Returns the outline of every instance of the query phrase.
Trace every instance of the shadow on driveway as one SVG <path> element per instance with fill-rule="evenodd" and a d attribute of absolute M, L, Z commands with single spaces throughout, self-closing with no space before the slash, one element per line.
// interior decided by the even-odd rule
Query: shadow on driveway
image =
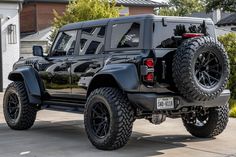
<path fill-rule="evenodd" d="M 195 138 L 191 136 L 183 135 L 153 136 L 148 134 L 144 134 L 139 132 L 133 132 L 132 136 L 128 144 L 124 148 L 114 151 L 101 151 L 94 148 L 90 143 L 87 138 L 82 119 L 77 121 L 68 121 L 58 122 L 40 121 L 36 122 L 33 128 L 27 131 L 14 131 L 9 129 L 6 124 L 0 124 L 0 153 L 4 156 L 12 156 L 10 157 L 18 156 L 22 152 L 27 151 L 30 153 L 26 156 L 32 156 L 36 157 L 43 156 L 54 156 L 58 157 L 65 156 L 71 157 L 76 156 L 97 156 L 95 157 L 103 156 L 101 157 L 110 156 L 114 157 L 117 156 L 130 156 L 138 157 L 159 155 L 163 154 L 163 150 L 175 149 L 185 147 L 187 142 L 197 142 L 206 140 L 208 141 L 213 139 L 203 139 Z"/>

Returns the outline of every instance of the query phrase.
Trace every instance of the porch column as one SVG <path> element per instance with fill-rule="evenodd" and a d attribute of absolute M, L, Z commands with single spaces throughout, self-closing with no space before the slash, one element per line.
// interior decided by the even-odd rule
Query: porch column
<path fill-rule="evenodd" d="M 0 13 L 0 92 L 3 92 L 3 75 L 2 77 L 3 73 L 3 68 L 2 65 L 3 67 L 2 58 L 2 21 L 1 21 L 3 17 Z"/>

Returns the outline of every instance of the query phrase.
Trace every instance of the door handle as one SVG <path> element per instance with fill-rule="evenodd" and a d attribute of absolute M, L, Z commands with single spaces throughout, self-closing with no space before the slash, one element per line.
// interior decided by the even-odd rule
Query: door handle
<path fill-rule="evenodd" d="M 90 64 L 89 67 L 93 69 L 95 69 L 101 67 L 101 65 L 99 64 Z"/>

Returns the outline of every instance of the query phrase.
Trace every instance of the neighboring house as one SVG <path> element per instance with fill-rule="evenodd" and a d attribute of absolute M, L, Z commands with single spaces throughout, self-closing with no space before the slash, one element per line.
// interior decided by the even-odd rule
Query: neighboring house
<path fill-rule="evenodd" d="M 20 53 L 20 35 L 19 26 L 20 28 L 19 14 L 22 5 L 21 4 L 23 0 L 0 0 L 0 52 L 0 91 L 3 91 L 1 90 L 7 87 L 7 86 L 10 82 L 7 77 L 10 72 L 11 72 L 13 64 L 19 59 Z"/>
<path fill-rule="evenodd" d="M 217 28 L 225 31 L 234 32 L 236 33 L 236 13 L 234 13 L 226 17 L 221 19 L 221 20 L 216 23 L 216 25 L 219 27 Z"/>
<path fill-rule="evenodd" d="M 26 36 L 21 38 L 21 57 L 28 57 L 32 56 L 32 46 L 35 45 L 39 45 L 43 46 L 43 49 L 46 50 L 47 50 L 48 46 L 47 47 L 48 43 L 49 39 L 48 39 L 51 33 L 51 29 L 53 28 L 49 27 L 47 28 L 46 28 L 42 30 L 41 30 L 36 33 L 29 35 Z"/>
<path fill-rule="evenodd" d="M 211 18 L 215 24 L 220 20 L 223 18 L 224 18 L 230 15 L 230 13 L 219 11 L 221 10 L 216 10 L 214 11 L 209 13 L 203 12 L 195 12 L 187 16 L 193 17 L 206 18 Z"/>
<path fill-rule="evenodd" d="M 45 47 L 45 42 L 48 42 L 48 36 L 50 33 L 50 29 L 54 17 L 53 10 L 56 10 L 61 15 L 65 10 L 66 6 L 69 2 L 69 0 L 24 0 L 23 9 L 20 16 L 21 26 L 21 56 L 27 56 L 31 55 L 32 45 L 41 45 Z M 117 0 L 117 5 L 120 6 L 122 5 L 125 8 L 120 12 L 120 16 L 128 15 L 145 14 L 153 14 L 155 8 L 166 6 L 166 4 L 162 3 L 154 2 L 150 0 Z M 47 36 L 42 37 L 45 33 Z"/>
<path fill-rule="evenodd" d="M 53 14 L 53 10 L 56 10 L 59 14 L 63 13 L 70 0 L 24 0 L 23 9 L 20 16 L 21 20 L 21 33 L 34 33 L 51 26 L 54 16 Z M 121 16 L 126 14 L 130 15 L 143 14 L 149 14 L 154 13 L 154 8 L 159 7 L 165 6 L 167 5 L 161 3 L 150 1 L 152 0 L 117 0 L 117 5 L 121 5 L 125 7 L 126 8 L 121 11 Z"/>
<path fill-rule="evenodd" d="M 236 31 L 236 13 L 233 14 L 228 12 L 223 12 L 219 10 L 219 9 L 209 13 L 201 12 L 197 13 L 193 13 L 190 15 L 187 16 L 194 17 L 207 18 L 211 18 L 216 25 L 216 35 L 218 36 L 226 34 L 233 31 L 233 30 Z"/>

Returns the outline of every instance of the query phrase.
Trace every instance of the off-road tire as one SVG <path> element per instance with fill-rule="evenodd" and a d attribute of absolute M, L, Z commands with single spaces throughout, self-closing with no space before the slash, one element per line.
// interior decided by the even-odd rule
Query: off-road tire
<path fill-rule="evenodd" d="M 187 131 L 191 134 L 196 137 L 205 138 L 210 138 L 218 135 L 222 133 L 225 129 L 227 125 L 228 121 L 228 117 L 229 109 L 228 105 L 209 109 L 209 119 L 207 122 L 204 126 L 198 126 L 194 124 L 188 122 L 188 120 L 184 117 L 182 117 L 183 123 Z"/>
<path fill-rule="evenodd" d="M 89 139 L 94 146 L 99 149 L 104 150 L 113 150 L 118 149 L 124 146 L 128 141 L 132 133 L 132 130 L 134 118 L 134 112 L 132 107 L 127 98 L 127 96 L 118 89 L 114 88 L 106 87 L 104 88 L 100 88 L 96 89 L 92 92 L 88 98 L 85 109 L 84 118 L 85 129 Z M 95 103 L 98 103 L 96 102 L 100 102 L 104 103 L 109 112 L 110 116 L 110 123 L 109 130 L 106 136 L 102 138 L 97 137 L 92 129 L 91 118 L 91 111 Z"/>
<path fill-rule="evenodd" d="M 230 72 L 229 64 L 229 60 L 227 54 L 224 49 L 223 45 L 213 38 L 211 37 L 205 36 L 203 37 L 198 37 L 189 39 L 182 43 L 182 44 L 177 50 L 173 58 L 173 63 L 172 68 L 173 74 L 173 78 L 175 85 L 180 93 L 189 100 L 196 101 L 205 101 L 212 100 L 219 96 L 226 87 Z M 221 76 L 218 83 L 213 87 L 209 88 L 205 88 L 199 84 L 194 71 L 195 67 L 195 63 L 200 54 L 204 52 L 208 51 L 217 56 L 222 64 Z"/>
<path fill-rule="evenodd" d="M 25 86 L 23 82 L 12 82 L 7 88 L 4 96 L 3 105 L 4 116 L 7 123 L 10 128 L 16 130 L 26 130 L 32 127 L 35 121 L 37 113 L 37 109 L 32 105 L 29 104 L 28 98 Z M 19 102 L 19 110 L 18 117 L 17 119 L 13 119 L 9 116 L 8 107 L 8 98 L 12 93 L 16 94 Z"/>

